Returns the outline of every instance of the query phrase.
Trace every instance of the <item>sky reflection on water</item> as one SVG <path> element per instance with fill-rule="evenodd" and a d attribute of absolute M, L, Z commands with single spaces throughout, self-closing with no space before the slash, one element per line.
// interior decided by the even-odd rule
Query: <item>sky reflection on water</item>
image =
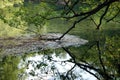
<path fill-rule="evenodd" d="M 63 76 L 65 77 L 67 76 L 71 79 L 69 80 L 73 80 L 72 78 L 74 78 L 74 80 L 93 80 L 97 80 L 97 79 L 88 73 L 81 69 L 77 66 L 74 67 L 75 64 L 74 64 L 70 62 L 66 62 L 72 58 L 68 55 L 69 54 L 63 53 L 59 54 L 59 56 L 54 53 L 53 54 L 47 55 L 40 55 L 36 54 L 35 56 L 27 58 L 24 63 L 22 60 L 21 63 L 19 65 L 24 64 L 25 67 L 27 63 L 27 68 L 25 72 L 26 77 L 27 76 L 26 80 L 62 80 Z"/>

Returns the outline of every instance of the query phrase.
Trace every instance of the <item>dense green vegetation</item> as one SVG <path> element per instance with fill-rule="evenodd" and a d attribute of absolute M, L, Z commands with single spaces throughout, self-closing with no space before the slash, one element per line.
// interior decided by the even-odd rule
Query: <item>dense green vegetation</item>
<path fill-rule="evenodd" d="M 64 34 L 67 30 L 71 28 L 71 30 L 67 32 L 70 34 L 76 35 L 82 38 L 89 40 L 87 44 L 80 47 L 69 47 L 69 51 L 71 52 L 73 56 L 71 56 L 73 59 L 75 64 L 87 71 L 92 70 L 96 71 L 95 75 L 96 75 L 98 79 L 103 80 L 119 80 L 120 78 L 120 26 L 119 17 L 120 7 L 119 2 L 112 0 L 105 0 L 107 1 L 101 0 L 87 0 L 83 1 L 75 0 L 65 0 L 66 2 L 67 3 L 57 2 L 55 3 L 56 0 L 44 0 L 41 2 L 38 0 L 33 1 L 33 0 L 5 0 L 0 2 L 0 38 L 3 37 L 13 37 L 24 34 L 29 33 L 34 33 L 40 35 L 51 32 L 63 33 Z M 18 57 L 8 56 L 3 59 L 3 61 L 1 58 L 0 65 L 0 80 L 17 80 L 17 76 L 24 70 L 18 70 L 18 64 L 20 60 Z M 77 62 L 83 63 L 89 65 L 87 66 L 82 66 Z M 103 8 L 98 6 L 96 5 L 100 5 L 104 7 Z"/>
<path fill-rule="evenodd" d="M 3 57 L 5 58 L 1 59 L 0 64 L 0 72 L 1 76 L 0 74 L 0 80 L 15 80 L 21 78 L 20 76 L 21 74 L 24 70 L 25 69 L 20 69 L 18 66 L 19 61 L 20 63 L 20 57 L 17 57 L 17 58 L 14 56 L 6 56 L 8 57 Z"/>

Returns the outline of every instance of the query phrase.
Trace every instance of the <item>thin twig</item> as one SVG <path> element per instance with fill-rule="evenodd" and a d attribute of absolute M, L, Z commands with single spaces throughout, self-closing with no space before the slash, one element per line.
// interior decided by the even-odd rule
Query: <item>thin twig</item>
<path fill-rule="evenodd" d="M 85 16 L 77 21 L 74 21 L 73 25 L 61 36 L 59 37 L 59 41 L 60 40 L 68 33 L 74 28 L 75 28 L 76 24 L 85 19 L 90 16 L 88 15 L 86 16 Z"/>
<path fill-rule="evenodd" d="M 66 12 L 66 16 L 71 10 L 75 15 L 76 13 L 73 9 L 76 4 L 79 4 L 77 3 L 81 0 L 76 0 L 78 1 L 75 1 L 73 5 L 70 7 L 69 6 L 67 3 L 67 7 L 70 9 Z"/>
<path fill-rule="evenodd" d="M 99 80 L 102 80 L 100 78 L 90 71 L 85 68 L 86 67 L 79 66 L 79 67 L 87 72 L 95 77 Z"/>
<path fill-rule="evenodd" d="M 106 70 L 102 60 L 101 55 L 102 54 L 100 48 L 100 44 L 98 40 L 96 43 L 98 51 L 99 56 L 99 60 L 102 67 L 104 71 L 105 74 L 106 72 Z"/>
<path fill-rule="evenodd" d="M 100 48 L 100 44 L 98 40 L 97 42 L 96 45 L 97 43 L 98 54 L 100 63 L 103 69 L 104 73 L 103 77 L 107 80 L 111 79 L 112 77 L 107 74 L 106 69 L 102 60 L 101 55 L 102 54 Z"/>
<path fill-rule="evenodd" d="M 106 22 L 109 22 L 118 16 L 120 12 L 120 8 L 119 10 L 112 18 L 107 20 Z"/>
<path fill-rule="evenodd" d="M 99 26 L 97 24 L 91 16 L 90 18 L 95 25 L 95 26 Z"/>
<path fill-rule="evenodd" d="M 66 80 L 67 77 L 69 80 L 68 74 L 69 76 L 69 73 L 76 67 L 76 63 L 66 74 L 66 75 L 63 80 Z"/>
<path fill-rule="evenodd" d="M 76 21 L 75 20 L 73 24 L 62 36 L 58 39 L 60 40 L 68 33 L 74 28 L 75 28 L 76 24 L 87 18 L 92 15 L 96 13 L 104 7 L 107 6 L 104 13 L 101 17 L 100 20 L 100 22 L 97 27 L 98 30 L 102 22 L 103 17 L 104 17 L 107 12 L 110 5 L 112 3 L 116 1 L 119 1 L 117 0 L 111 0 L 107 2 L 106 0 L 103 4 L 97 6 L 97 7 L 92 10 L 85 13 L 81 13 L 73 16 L 72 17 L 68 17 L 68 18 L 72 18 L 80 16 L 83 16 L 84 14 L 84 17 Z"/>
<path fill-rule="evenodd" d="M 92 66 L 91 66 L 87 64 L 88 65 L 84 64 L 83 64 L 76 62 L 75 58 L 69 50 L 63 47 L 62 47 L 70 56 L 74 61 L 71 63 L 73 63 L 80 67 L 81 68 L 81 66 L 84 67 L 83 69 L 82 67 L 82 69 L 86 71 L 86 70 L 84 68 L 87 68 L 91 69 L 98 72 L 98 73 L 102 74 L 103 73 L 99 70 L 101 69 L 97 69 Z M 89 73 L 95 77 L 98 79 L 99 79 L 94 73 L 92 74 L 92 72 L 87 71 Z"/>
<path fill-rule="evenodd" d="M 110 4 L 109 3 L 105 10 L 103 14 L 101 16 L 99 22 L 99 24 L 98 24 L 96 29 L 99 29 L 101 24 L 102 24 L 102 21 L 107 12 L 109 8 Z"/>

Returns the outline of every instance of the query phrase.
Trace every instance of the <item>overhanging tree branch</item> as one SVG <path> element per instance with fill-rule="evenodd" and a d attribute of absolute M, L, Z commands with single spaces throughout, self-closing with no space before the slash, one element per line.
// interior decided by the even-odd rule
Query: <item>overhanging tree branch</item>
<path fill-rule="evenodd" d="M 103 73 L 105 72 L 97 68 L 95 68 L 95 67 L 91 65 L 78 62 L 77 62 L 71 52 L 67 49 L 63 47 L 63 48 L 70 56 L 73 60 L 72 63 L 76 64 L 78 66 L 86 71 L 98 79 L 99 79 L 95 74 L 87 70 L 88 69 L 93 70 L 100 74 L 104 79 L 108 80 L 112 80 L 112 77 L 105 73 Z M 87 68 L 87 69 L 86 70 L 86 68 Z"/>
<path fill-rule="evenodd" d="M 68 78 L 70 72 L 76 67 L 76 64 L 74 64 L 74 65 L 66 74 L 63 80 L 66 80 L 66 78 L 69 80 L 69 76 Z"/>
<path fill-rule="evenodd" d="M 120 14 L 120 8 L 117 13 L 110 19 L 107 20 L 107 22 L 109 22 L 115 18 Z"/>
<path fill-rule="evenodd" d="M 111 1 L 106 0 L 105 2 L 99 5 L 93 9 L 89 11 L 85 12 L 82 12 L 78 14 L 68 17 L 70 18 L 79 17 L 79 16 L 92 15 L 96 13 L 106 6 L 107 6 L 113 3 L 113 2 L 120 1 L 118 0 L 109 0 Z"/>
<path fill-rule="evenodd" d="M 91 16 L 90 18 L 95 25 L 96 27 L 97 25 L 97 24 L 93 18 Z"/>
<path fill-rule="evenodd" d="M 99 24 L 98 24 L 96 29 L 99 29 L 101 24 L 102 24 L 102 21 L 107 12 L 109 8 L 110 4 L 109 3 L 105 10 L 103 14 L 101 16 L 99 22 Z"/>
<path fill-rule="evenodd" d="M 104 2 L 93 9 L 89 11 L 85 12 L 81 12 L 81 13 L 74 14 L 71 16 L 63 16 L 63 15 L 61 16 L 49 17 L 45 19 L 49 20 L 58 18 L 71 19 L 77 17 L 89 15 L 90 16 L 96 13 L 106 6 L 107 6 L 115 2 L 120 1 L 118 0 L 108 0 L 110 1 L 107 0 L 105 1 Z M 73 5 L 70 10 L 72 9 L 72 11 L 75 5 Z M 77 0 L 76 3 L 73 4 L 76 4 L 80 1 Z M 70 11 L 69 10 L 69 12 L 70 12 Z"/>
<path fill-rule="evenodd" d="M 60 40 L 68 33 L 74 28 L 75 28 L 76 24 L 85 19 L 90 16 L 88 15 L 86 16 L 85 16 L 77 21 L 74 21 L 73 25 L 61 36 L 59 37 L 59 41 Z"/>
<path fill-rule="evenodd" d="M 116 1 L 120 1 L 118 0 L 112 0 L 108 1 L 106 0 L 103 4 L 99 5 L 95 8 L 90 11 L 84 13 L 76 14 L 75 14 L 72 16 L 66 18 L 72 18 L 81 16 L 85 16 L 80 19 L 76 21 L 74 21 L 73 25 L 59 38 L 59 41 L 61 39 L 74 28 L 75 28 L 76 24 L 85 19 L 96 13 L 106 6 L 107 6 L 107 7 L 104 13 L 101 17 L 100 20 L 100 22 L 97 27 L 98 30 L 102 22 L 103 17 L 104 17 L 107 12 L 110 5 L 111 4 Z"/>
<path fill-rule="evenodd" d="M 100 48 L 100 44 L 98 40 L 96 43 L 98 51 L 99 60 L 105 74 L 106 72 L 106 70 L 102 60 L 101 55 L 102 54 Z"/>
<path fill-rule="evenodd" d="M 73 9 L 76 4 L 79 4 L 77 3 L 81 0 L 76 0 L 70 8 L 68 4 L 69 3 L 65 4 L 68 6 L 66 7 L 69 7 L 69 10 L 64 14 L 68 15 L 66 14 L 70 13 L 71 10 L 75 15 L 76 13 Z"/>
<path fill-rule="evenodd" d="M 107 74 L 106 69 L 103 62 L 101 54 L 102 54 L 100 48 L 100 42 L 98 40 L 96 43 L 98 51 L 98 55 L 100 63 L 102 67 L 104 75 L 103 76 L 105 79 L 106 80 L 112 79 L 112 77 L 108 75 L 110 74 Z"/>
<path fill-rule="evenodd" d="M 87 64 L 78 63 L 75 59 L 71 52 L 67 49 L 63 47 L 62 47 L 70 56 L 70 58 L 71 56 L 73 60 L 72 63 L 73 63 L 81 68 L 89 73 L 95 77 L 99 80 L 100 80 L 95 74 L 87 70 L 86 68 L 91 69 L 98 72 L 98 73 L 101 72 L 100 69 L 97 69 L 92 66 L 88 65 L 89 64 L 85 65 Z"/>
<path fill-rule="evenodd" d="M 79 66 L 79 67 L 89 73 L 94 76 L 99 80 L 101 79 L 93 73 L 88 70 L 87 69 L 87 68 L 82 67 L 84 66 Z"/>

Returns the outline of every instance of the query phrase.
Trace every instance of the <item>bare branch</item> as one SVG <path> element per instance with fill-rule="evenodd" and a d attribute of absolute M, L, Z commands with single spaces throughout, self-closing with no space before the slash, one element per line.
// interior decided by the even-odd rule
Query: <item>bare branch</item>
<path fill-rule="evenodd" d="M 110 4 L 106 7 L 106 8 L 103 14 L 101 15 L 100 19 L 99 24 L 98 24 L 96 29 L 99 29 L 101 24 L 102 24 L 102 21 L 107 12 L 109 8 Z"/>
<path fill-rule="evenodd" d="M 69 7 L 68 3 L 67 5 L 69 8 L 70 9 L 66 12 L 66 16 L 71 10 L 75 15 L 77 13 L 73 10 L 74 6 L 81 0 L 76 0 L 72 6 L 70 7 Z"/>
<path fill-rule="evenodd" d="M 90 18 L 95 25 L 95 26 L 99 26 L 97 24 L 91 16 Z"/>
<path fill-rule="evenodd" d="M 100 74 L 104 79 L 109 80 L 109 79 L 112 80 L 112 77 L 102 71 L 103 70 L 98 69 L 91 65 L 82 63 L 76 61 L 75 58 L 69 50 L 63 47 L 64 50 L 70 55 L 73 60 L 73 62 L 71 63 L 73 63 L 80 67 L 81 68 L 82 67 L 85 71 L 86 69 L 87 68 L 93 70 Z M 93 76 L 97 78 L 99 78 L 94 75 Z M 88 72 L 89 72 L 89 71 L 88 70 Z M 90 74 L 91 74 L 91 73 L 90 72 Z M 94 73 L 93 72 L 93 74 L 94 74 Z"/>
<path fill-rule="evenodd" d="M 106 72 L 106 70 L 102 60 L 101 55 L 102 54 L 100 49 L 100 45 L 99 41 L 96 41 L 97 48 L 98 50 L 99 60 L 105 74 Z"/>
<path fill-rule="evenodd" d="M 100 48 L 100 44 L 98 40 L 97 42 L 96 45 L 97 43 L 98 54 L 99 60 L 104 72 L 102 73 L 104 73 L 103 77 L 107 80 L 112 79 L 111 75 L 110 77 L 109 74 L 107 74 L 105 67 L 102 60 L 101 55 L 102 54 Z"/>
<path fill-rule="evenodd" d="M 109 0 L 111 1 L 106 1 L 103 3 L 99 5 L 93 9 L 87 12 L 77 14 L 70 17 L 69 18 L 79 17 L 79 16 L 92 15 L 96 13 L 106 6 L 107 6 L 113 3 L 113 2 L 120 1 L 118 0 Z"/>
<path fill-rule="evenodd" d="M 59 36 L 59 40 L 60 40 L 68 33 L 74 28 L 75 28 L 76 24 L 85 19 L 90 16 L 88 15 L 86 16 L 85 16 L 77 21 L 74 21 L 73 25 L 60 37 Z"/>
<path fill-rule="evenodd" d="M 120 12 L 120 8 L 119 11 L 110 19 L 106 21 L 109 22 L 118 16 Z"/>
<path fill-rule="evenodd" d="M 72 17 L 68 17 L 68 18 L 72 18 L 80 16 L 83 16 L 84 14 L 84 17 L 76 21 L 74 21 L 73 25 L 59 38 L 59 41 L 61 39 L 74 28 L 75 28 L 76 24 L 85 19 L 96 13 L 104 7 L 107 6 L 104 13 L 101 17 L 100 20 L 100 22 L 97 27 L 98 30 L 102 22 L 103 17 L 104 17 L 107 12 L 110 5 L 112 3 L 116 1 L 119 1 L 117 0 L 110 0 L 109 2 L 105 1 L 103 4 L 99 5 L 95 8 L 92 10 L 85 13 L 81 13 L 73 16 Z"/>
<path fill-rule="evenodd" d="M 104 2 L 93 9 L 89 11 L 85 12 L 83 12 L 76 14 L 76 13 L 72 16 L 65 16 L 61 15 L 63 16 L 58 16 L 46 18 L 48 20 L 59 18 L 71 19 L 72 18 L 83 16 L 89 15 L 90 16 L 96 13 L 106 6 L 107 6 L 113 3 L 113 2 L 120 1 L 118 0 L 112 0 L 108 1 L 108 0 Z M 80 1 L 78 0 L 76 1 L 77 2 L 73 4 L 76 4 Z M 76 5 L 72 5 L 74 6 L 69 10 L 74 9 L 72 8 Z"/>
<path fill-rule="evenodd" d="M 88 70 L 86 70 L 88 69 L 82 66 L 79 66 L 79 67 L 87 72 L 95 77 L 99 80 L 102 80 L 100 78 L 93 73 Z"/>
<path fill-rule="evenodd" d="M 69 80 L 68 76 L 71 71 L 76 67 L 76 63 L 66 74 L 66 75 L 63 80 L 66 80 L 67 77 Z"/>
<path fill-rule="evenodd" d="M 63 48 L 70 56 L 71 58 L 72 56 L 73 62 L 71 63 L 74 63 L 81 68 L 89 73 L 95 77 L 99 80 L 99 78 L 93 73 L 85 69 L 87 68 L 97 71 L 99 73 L 100 72 L 101 73 L 100 69 L 97 69 L 92 66 L 88 65 L 89 64 L 85 65 L 87 64 L 83 64 L 76 62 L 76 61 L 74 57 L 71 52 L 67 49 L 63 47 Z"/>

